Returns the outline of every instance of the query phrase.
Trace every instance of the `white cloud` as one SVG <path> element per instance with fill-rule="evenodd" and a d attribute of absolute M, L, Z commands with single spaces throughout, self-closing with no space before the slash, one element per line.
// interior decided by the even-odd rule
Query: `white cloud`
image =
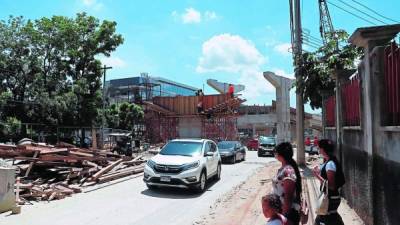
<path fill-rule="evenodd" d="M 294 77 L 294 73 L 287 73 L 283 70 L 278 68 L 273 68 L 271 71 L 275 73 L 277 75 L 292 79 L 296 78 Z"/>
<path fill-rule="evenodd" d="M 273 87 L 267 82 L 263 76 L 261 67 L 265 64 L 267 60 L 256 48 L 252 42 L 244 39 L 238 35 L 222 34 L 211 38 L 202 45 L 202 54 L 199 60 L 196 70 L 198 73 L 217 72 L 225 72 L 237 74 L 238 78 L 237 82 L 246 86 L 245 90 L 242 93 L 244 98 L 249 99 L 257 98 L 263 94 L 273 91 Z"/>
<path fill-rule="evenodd" d="M 180 21 L 184 24 L 191 24 L 200 23 L 204 20 L 207 21 L 218 19 L 218 15 L 213 11 L 206 11 L 203 13 L 193 8 L 186 8 L 184 13 L 180 13 L 174 10 L 171 14 L 175 21 Z"/>
<path fill-rule="evenodd" d="M 274 93 L 275 89 L 263 76 L 263 72 L 259 69 L 254 69 L 256 70 L 247 70 L 242 72 L 239 77 L 238 82 L 239 83 L 243 85 L 245 85 L 245 89 L 242 94 L 243 97 L 250 102 L 255 102 L 251 100 L 264 96 L 268 94 Z"/>
<path fill-rule="evenodd" d="M 186 12 L 182 14 L 182 20 L 184 24 L 199 23 L 201 22 L 201 13 L 198 11 L 192 8 L 188 8 L 184 11 Z"/>
<path fill-rule="evenodd" d="M 217 19 L 217 14 L 215 12 L 211 11 L 207 11 L 204 13 L 204 18 L 205 16 L 206 20 L 212 20 Z"/>
<path fill-rule="evenodd" d="M 90 6 L 94 4 L 96 0 L 83 0 L 83 4 L 87 6 Z"/>
<path fill-rule="evenodd" d="M 283 44 L 279 44 L 274 47 L 274 51 L 275 51 L 281 54 L 282 55 L 288 56 L 291 55 L 291 43 L 281 43 Z"/>
<path fill-rule="evenodd" d="M 91 8 L 97 11 L 101 10 L 104 6 L 103 3 L 100 3 L 96 0 L 82 0 L 82 2 L 86 7 Z"/>
<path fill-rule="evenodd" d="M 196 71 L 200 73 L 221 71 L 228 72 L 241 72 L 249 69 L 258 68 L 266 62 L 266 58 L 260 54 L 252 42 L 248 41 L 237 35 L 226 34 L 222 34 L 213 37 L 204 43 L 202 47 L 202 55 L 200 58 Z"/>
<path fill-rule="evenodd" d="M 114 68 L 122 68 L 126 66 L 127 65 L 125 61 L 122 59 L 118 57 L 103 57 L 105 58 L 100 58 L 100 60 L 102 63 L 102 64 L 113 67 Z"/>

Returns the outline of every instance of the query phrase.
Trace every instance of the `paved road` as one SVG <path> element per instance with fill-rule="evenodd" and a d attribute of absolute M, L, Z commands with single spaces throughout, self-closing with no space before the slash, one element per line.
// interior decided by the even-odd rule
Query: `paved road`
<path fill-rule="evenodd" d="M 216 183 L 210 184 L 208 190 L 204 193 L 200 195 L 185 190 L 175 189 L 148 190 L 140 177 L 112 185 L 90 192 L 78 194 L 63 200 L 48 202 L 50 203 L 36 203 L 31 206 L 23 206 L 21 215 L 16 215 L 0 214 L 0 225 L 74 225 L 190 225 L 202 215 L 208 212 L 211 205 L 221 196 L 243 181 L 249 176 L 258 168 L 275 159 L 271 157 L 265 158 L 258 158 L 255 152 L 248 152 L 246 161 L 232 165 L 228 164 L 224 164 L 222 168 L 221 180 Z"/>

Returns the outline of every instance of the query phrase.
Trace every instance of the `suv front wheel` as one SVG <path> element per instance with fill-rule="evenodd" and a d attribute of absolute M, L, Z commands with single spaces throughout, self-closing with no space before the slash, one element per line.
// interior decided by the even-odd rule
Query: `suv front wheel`
<path fill-rule="evenodd" d="M 220 180 L 221 174 L 221 164 L 219 163 L 217 168 L 217 172 L 215 176 L 215 180 Z"/>
<path fill-rule="evenodd" d="M 202 172 L 199 179 L 199 183 L 196 187 L 196 191 L 199 193 L 203 193 L 205 191 L 207 182 L 207 179 L 205 171 L 202 171 Z"/>

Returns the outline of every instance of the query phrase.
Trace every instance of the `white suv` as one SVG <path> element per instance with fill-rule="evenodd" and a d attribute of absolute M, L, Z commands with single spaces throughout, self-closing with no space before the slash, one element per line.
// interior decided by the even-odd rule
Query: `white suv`
<path fill-rule="evenodd" d="M 169 142 L 161 149 L 160 153 L 149 160 L 147 162 L 144 169 L 144 181 L 149 189 L 158 186 L 188 188 L 194 188 L 200 192 L 204 192 L 206 187 L 207 180 L 213 177 L 220 180 L 221 170 L 221 159 L 217 145 L 213 141 L 205 139 L 177 139 Z"/>

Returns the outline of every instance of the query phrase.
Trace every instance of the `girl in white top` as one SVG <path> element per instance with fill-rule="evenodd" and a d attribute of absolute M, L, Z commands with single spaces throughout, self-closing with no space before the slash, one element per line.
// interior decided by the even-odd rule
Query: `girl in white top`
<path fill-rule="evenodd" d="M 324 159 L 324 163 L 320 167 L 316 166 L 313 170 L 314 176 L 323 183 L 323 182 L 328 181 L 328 187 L 323 187 L 321 184 L 321 191 L 326 193 L 328 191 L 329 202 L 327 215 L 318 215 L 315 220 L 315 225 L 344 225 L 343 221 L 337 210 L 340 204 L 341 200 L 340 193 L 339 194 L 340 188 L 345 184 L 345 180 L 342 168 L 334 153 L 335 149 L 334 143 L 331 140 L 325 139 L 319 141 L 319 145 L 320 153 Z"/>
<path fill-rule="evenodd" d="M 287 223 L 287 219 L 281 214 L 282 210 L 282 204 L 280 199 L 278 195 L 274 194 L 269 194 L 263 197 L 262 198 L 262 207 L 263 213 L 266 218 L 268 218 L 268 221 L 266 225 L 286 225 Z"/>

